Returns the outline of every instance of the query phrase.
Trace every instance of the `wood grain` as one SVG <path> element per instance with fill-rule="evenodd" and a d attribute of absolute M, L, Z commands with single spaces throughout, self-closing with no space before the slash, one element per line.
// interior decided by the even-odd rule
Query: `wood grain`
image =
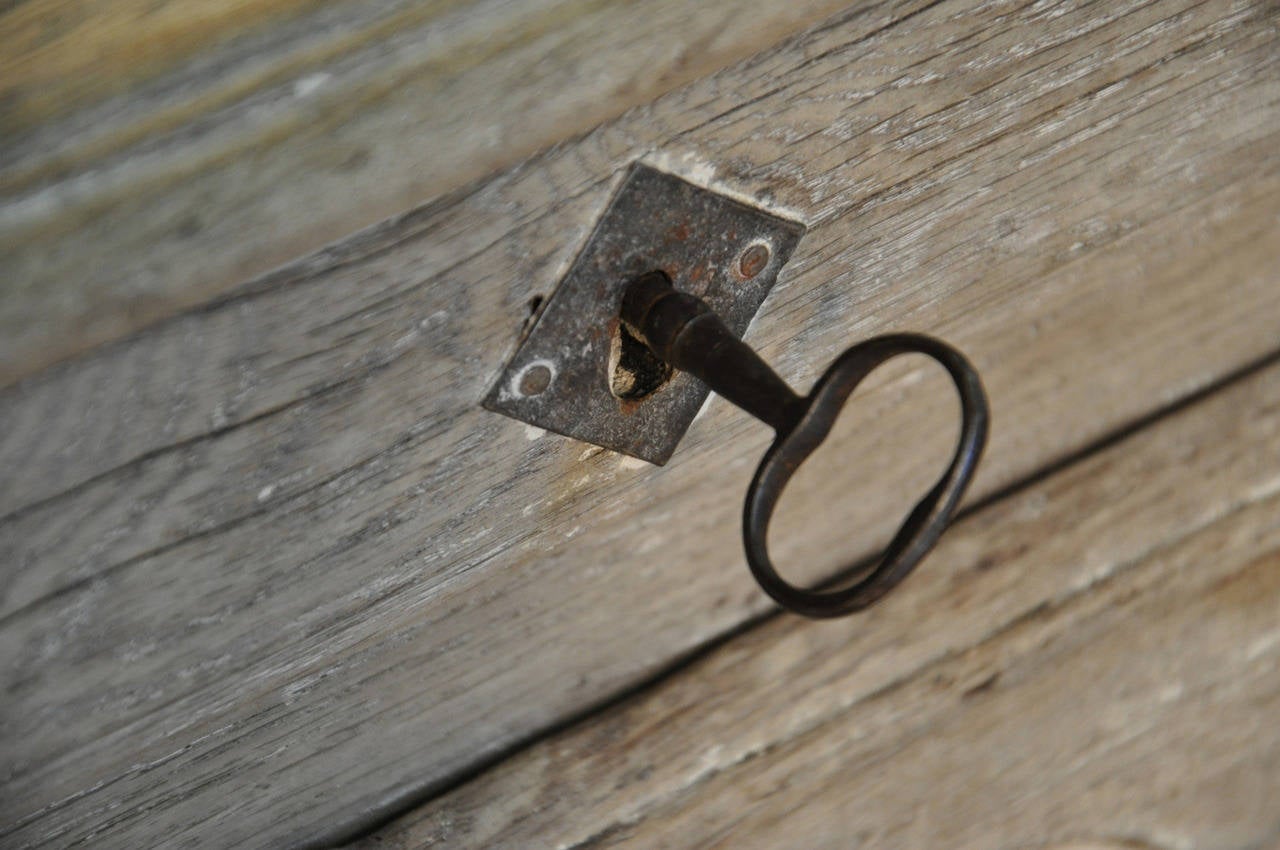
<path fill-rule="evenodd" d="M 0 267 L 5 270 L 4 310 L 0 312 L 0 385 L 222 293 L 259 273 L 476 180 L 801 30 L 840 7 L 838 0 L 756 3 L 747 11 L 734 2 L 649 2 L 642 15 L 619 0 L 367 0 L 305 4 L 295 0 L 29 0 L 0 13 Z"/>
<path fill-rule="evenodd" d="M 1280 726 L 1280 678 L 1280 469 L 1257 460 L 1280 456 L 1280 367 L 1274 366 L 958 523 L 937 552 L 952 569 L 923 571 L 907 591 L 860 619 L 815 623 L 784 615 L 731 640 L 649 690 L 535 745 L 357 844 L 362 850 L 440 847 L 923 847 L 1171 850 L 1178 847 L 1271 848 L 1280 838 Z"/>
<path fill-rule="evenodd" d="M 935 332 L 963 348 L 981 368 L 996 412 L 992 442 L 975 493 L 988 496 L 1274 351 L 1280 335 L 1280 92 L 1276 32 L 1268 6 L 1170 2 L 1091 8 L 956 3 L 872 6 L 669 96 L 496 178 L 365 233 L 208 305 L 0 393 L 0 550 L 5 572 L 0 664 L 6 678 L 0 815 L 5 843 L 128 846 L 207 841 L 273 846 L 321 842 L 349 834 L 639 682 L 768 609 L 740 560 L 737 502 L 768 434 L 720 402 L 708 407 L 666 469 L 641 468 L 481 410 L 477 403 L 513 345 L 533 297 L 546 294 L 600 212 L 619 169 L 639 155 L 802 216 L 812 227 L 748 338 L 799 387 L 853 340 L 888 328 Z M 873 550 L 939 466 L 955 411 L 944 378 L 909 362 L 872 380 L 818 468 L 780 518 L 779 562 L 796 578 L 812 578 Z M 955 565 L 941 558 L 927 570 L 947 577 Z"/>

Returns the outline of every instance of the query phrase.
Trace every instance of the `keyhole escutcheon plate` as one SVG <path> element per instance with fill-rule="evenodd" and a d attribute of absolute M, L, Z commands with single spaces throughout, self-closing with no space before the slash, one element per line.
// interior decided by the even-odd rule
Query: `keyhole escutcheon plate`
<path fill-rule="evenodd" d="M 594 230 L 482 403 L 487 408 L 541 428 L 658 464 L 668 461 L 710 390 L 691 375 L 666 371 L 619 323 L 621 298 L 629 282 L 644 272 L 661 270 L 678 289 L 701 297 L 739 338 L 746 330 L 805 231 L 804 225 L 637 162 L 631 166 Z"/>

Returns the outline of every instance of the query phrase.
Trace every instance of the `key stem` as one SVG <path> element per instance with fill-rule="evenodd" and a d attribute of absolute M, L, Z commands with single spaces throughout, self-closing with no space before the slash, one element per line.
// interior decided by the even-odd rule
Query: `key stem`
<path fill-rule="evenodd" d="M 790 431 L 804 414 L 805 402 L 751 348 L 734 335 L 715 312 L 700 298 L 676 290 L 664 272 L 656 271 L 639 276 L 628 285 L 622 301 L 621 317 L 633 334 L 650 348 L 655 355 L 676 369 L 692 374 L 729 401 L 782 433 Z"/>

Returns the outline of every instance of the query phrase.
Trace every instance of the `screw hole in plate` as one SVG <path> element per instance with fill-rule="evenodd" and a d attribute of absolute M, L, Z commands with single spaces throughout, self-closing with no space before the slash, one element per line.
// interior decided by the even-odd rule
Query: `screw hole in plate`
<path fill-rule="evenodd" d="M 516 376 L 512 386 L 516 394 L 522 397 L 530 397 L 540 395 L 549 388 L 555 377 L 555 370 L 552 364 L 544 360 L 537 360 L 525 366 Z"/>

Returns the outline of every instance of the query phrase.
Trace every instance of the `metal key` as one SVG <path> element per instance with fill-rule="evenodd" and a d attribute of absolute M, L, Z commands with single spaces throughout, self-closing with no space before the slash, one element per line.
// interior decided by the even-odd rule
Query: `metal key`
<path fill-rule="evenodd" d="M 632 334 L 669 366 L 692 374 L 720 395 L 775 429 L 777 436 L 761 462 L 748 489 L 744 510 L 743 538 L 749 565 L 760 586 L 780 605 L 802 615 L 819 618 L 847 615 L 875 603 L 905 578 L 936 543 L 949 522 L 974 473 L 986 441 L 989 419 L 988 403 L 977 372 L 962 354 L 942 341 L 920 334 L 890 334 L 869 339 L 844 351 L 825 372 L 807 396 L 799 396 L 698 297 L 675 290 L 666 274 L 656 270 L 634 279 L 625 289 L 620 316 Z M 769 523 L 786 484 L 805 459 L 825 440 L 850 394 L 867 374 L 892 357 L 910 353 L 924 354 L 939 362 L 948 372 L 960 394 L 962 429 L 953 458 L 940 479 L 909 513 L 875 567 L 849 587 L 832 590 L 812 590 L 794 586 L 779 576 L 768 554 L 766 540 Z"/>

